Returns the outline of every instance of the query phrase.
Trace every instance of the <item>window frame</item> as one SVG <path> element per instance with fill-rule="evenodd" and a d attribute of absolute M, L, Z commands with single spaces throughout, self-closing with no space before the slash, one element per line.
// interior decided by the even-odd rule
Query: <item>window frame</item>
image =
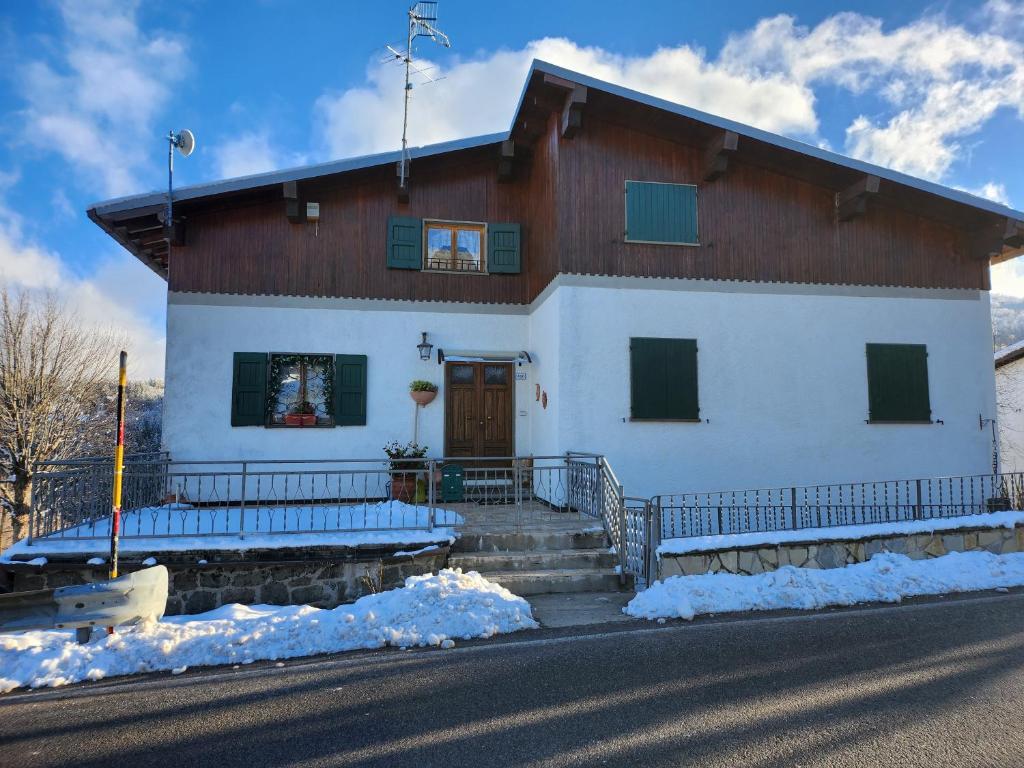
<path fill-rule="evenodd" d="M 696 184 L 680 182 L 674 182 L 652 181 L 636 179 L 625 179 L 623 187 L 624 222 L 623 233 L 623 243 L 634 244 L 661 245 L 683 247 L 701 247 L 700 234 L 699 211 L 700 207 L 699 200 L 700 187 Z M 694 214 L 695 230 L 695 242 L 682 242 L 632 239 L 628 237 L 629 227 L 629 210 L 628 189 L 630 183 L 637 184 L 654 184 L 683 187 L 692 187 L 694 191 L 695 210 Z"/>
<path fill-rule="evenodd" d="M 931 389 L 931 378 L 928 363 L 929 353 L 927 344 L 910 342 L 865 342 L 865 370 L 868 412 L 868 417 L 865 422 L 872 425 L 930 425 L 936 423 L 933 417 L 934 410 L 932 406 Z M 923 349 L 925 396 L 926 396 L 929 416 L 924 419 L 918 419 L 905 417 L 889 418 L 878 418 L 872 415 L 871 368 L 871 348 L 880 349 L 885 347 L 918 348 Z"/>
<path fill-rule="evenodd" d="M 431 219 L 423 218 L 422 223 L 422 271 L 432 273 L 471 275 L 484 275 L 488 274 L 487 254 L 488 255 L 487 223 L 461 220 L 451 220 Z M 451 233 L 454 259 L 457 252 L 457 230 L 477 231 L 480 235 L 480 268 L 476 270 L 444 269 L 429 266 L 428 248 L 429 232 L 432 227 L 438 229 L 448 229 Z"/>
<path fill-rule="evenodd" d="M 338 384 L 334 381 L 335 373 L 335 355 L 331 353 L 285 352 L 268 352 L 267 365 L 266 428 L 275 429 L 279 428 L 293 429 L 332 428 L 337 427 L 334 400 L 334 389 Z M 272 390 L 275 385 L 272 379 L 273 366 L 275 357 L 296 357 L 303 358 L 300 363 L 300 393 L 304 393 L 306 385 L 306 372 L 307 358 L 321 358 L 329 371 L 331 391 L 325 398 L 325 406 L 329 414 L 325 422 L 307 426 L 299 425 L 290 425 L 283 422 L 278 423 L 273 420 L 273 409 L 275 404 L 272 400 Z"/>
<path fill-rule="evenodd" d="M 630 414 L 629 421 L 639 423 L 686 423 L 699 424 L 704 422 L 701 412 L 700 397 L 700 380 L 699 343 L 697 338 L 640 336 L 634 337 L 630 336 L 628 350 L 629 358 L 629 402 Z M 636 340 L 647 341 L 674 342 L 693 342 L 694 370 L 693 386 L 695 399 L 696 416 L 690 417 L 658 416 L 638 416 L 634 415 L 637 391 L 634 385 L 635 376 L 633 367 L 634 359 L 633 345 Z"/>

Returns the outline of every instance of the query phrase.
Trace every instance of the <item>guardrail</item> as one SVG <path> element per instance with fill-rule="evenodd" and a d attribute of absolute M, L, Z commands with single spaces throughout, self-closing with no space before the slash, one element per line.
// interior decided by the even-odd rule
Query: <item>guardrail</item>
<path fill-rule="evenodd" d="M 693 493 L 661 494 L 650 499 L 660 521 L 660 538 L 685 538 L 710 535 L 723 535 L 955 517 L 1000 510 L 1024 508 L 1024 473 L 1001 474 L 819 485 Z"/>
<path fill-rule="evenodd" d="M 493 517 L 504 524 L 523 525 L 544 515 L 572 513 L 600 518 L 603 510 L 596 502 L 601 458 L 590 453 L 558 456 L 520 457 L 460 457 L 386 460 L 356 459 L 181 461 L 142 455 L 125 460 L 121 538 L 312 533 L 401 530 L 425 530 L 462 523 L 462 517 L 437 506 L 441 503 L 473 502 L 502 511 Z M 101 539 L 109 536 L 112 465 L 109 460 L 83 459 L 51 463 L 34 475 L 31 538 Z M 458 479 L 454 485 L 446 485 L 445 474 L 457 469 Z"/>

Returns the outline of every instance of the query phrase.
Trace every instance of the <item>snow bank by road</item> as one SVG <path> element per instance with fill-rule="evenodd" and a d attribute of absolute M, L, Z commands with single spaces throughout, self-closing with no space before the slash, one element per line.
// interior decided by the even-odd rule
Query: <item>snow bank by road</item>
<path fill-rule="evenodd" d="M 972 528 L 1011 528 L 1024 523 L 1024 511 L 1006 511 L 947 518 L 935 518 L 923 520 L 865 524 L 801 529 L 663 539 L 657 550 L 658 555 L 679 555 L 697 552 L 760 546 L 769 546 L 788 543 L 840 541 L 898 535 L 941 532 Z"/>
<path fill-rule="evenodd" d="M 169 618 L 119 630 L 112 636 L 96 633 L 90 643 L 77 646 L 70 631 L 25 632 L 0 636 L 0 693 L 20 687 L 58 686 L 85 680 L 97 680 L 110 676 L 165 670 L 180 671 L 193 665 L 244 664 L 263 659 L 282 659 L 316 654 L 389 646 L 451 646 L 454 639 L 477 638 L 537 627 L 528 602 L 476 573 L 445 569 L 438 574 L 410 577 L 400 589 L 361 598 L 353 604 L 326 611 L 308 606 L 225 606 L 205 614 Z"/>
<path fill-rule="evenodd" d="M 952 553 L 929 560 L 913 560 L 903 555 L 882 553 L 865 562 L 834 569 L 816 570 L 787 566 L 774 571 L 756 575 L 713 574 L 673 577 L 657 582 L 634 598 L 624 609 L 627 614 L 640 618 L 692 618 L 699 614 L 778 609 L 818 609 L 830 606 L 844 606 L 867 602 L 898 602 L 906 597 L 1020 586 L 1024 585 L 1024 553 L 997 555 L 986 552 Z"/>

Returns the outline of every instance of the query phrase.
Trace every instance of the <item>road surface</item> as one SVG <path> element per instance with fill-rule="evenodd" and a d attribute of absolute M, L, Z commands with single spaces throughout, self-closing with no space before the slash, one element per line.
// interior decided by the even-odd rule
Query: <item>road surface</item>
<path fill-rule="evenodd" d="M 611 765 L 674 766 L 1024 766 L 1024 594 L 986 594 L 892 607 L 870 607 L 817 614 L 779 615 L 654 624 L 637 622 L 577 630 L 545 630 L 443 650 L 385 651 L 249 667 L 189 672 L 179 677 L 159 675 L 0 697 L 0 765 L 27 768 L 52 765 L 109 766 L 548 766 Z"/>

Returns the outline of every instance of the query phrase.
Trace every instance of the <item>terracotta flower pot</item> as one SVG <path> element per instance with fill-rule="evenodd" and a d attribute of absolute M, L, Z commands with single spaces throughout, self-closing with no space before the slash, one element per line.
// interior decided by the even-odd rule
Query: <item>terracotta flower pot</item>
<path fill-rule="evenodd" d="M 420 406 L 425 406 L 432 402 L 437 396 L 437 391 L 410 391 L 410 395 L 415 402 Z"/>
<path fill-rule="evenodd" d="M 287 426 L 315 426 L 317 422 L 317 418 L 315 414 L 307 414 L 290 413 L 285 414 L 284 421 Z"/>
<path fill-rule="evenodd" d="M 396 473 L 391 476 L 391 498 L 395 500 L 411 503 L 415 500 L 416 492 L 416 475 L 410 474 Z"/>

